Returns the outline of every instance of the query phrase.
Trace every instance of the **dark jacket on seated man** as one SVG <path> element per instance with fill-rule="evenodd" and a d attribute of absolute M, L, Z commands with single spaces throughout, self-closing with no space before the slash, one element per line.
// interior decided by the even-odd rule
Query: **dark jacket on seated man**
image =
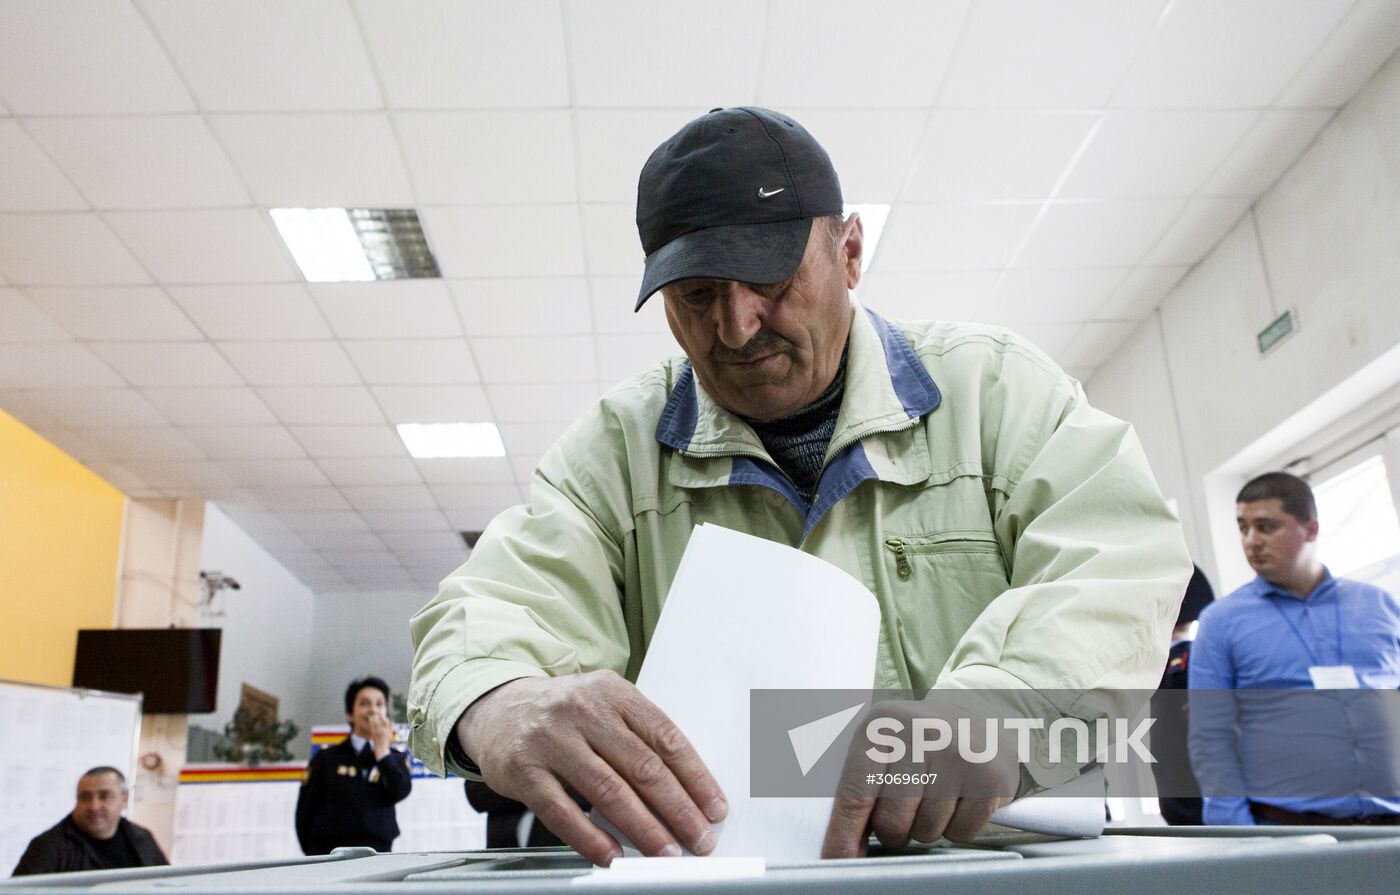
<path fill-rule="evenodd" d="M 165 865 L 169 862 L 148 830 L 124 818 L 119 821 L 115 835 L 105 840 L 88 837 L 69 815 L 61 821 L 32 840 L 14 870 L 14 876 L 35 874 L 132 867 Z"/>

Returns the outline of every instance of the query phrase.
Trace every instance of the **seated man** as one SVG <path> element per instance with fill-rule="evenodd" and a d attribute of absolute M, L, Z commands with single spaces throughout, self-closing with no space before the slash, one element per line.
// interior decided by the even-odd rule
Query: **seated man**
<path fill-rule="evenodd" d="M 384 853 L 391 850 L 393 840 L 399 835 L 395 805 L 409 795 L 412 783 L 407 757 L 391 748 L 395 730 L 386 710 L 390 692 L 387 683 L 373 676 L 351 681 L 344 698 L 346 717 L 352 728 L 351 735 L 339 743 L 318 752 L 311 761 L 298 796 L 295 819 L 296 832 L 305 855 L 327 854 L 337 846 L 368 846 Z"/>
<path fill-rule="evenodd" d="M 165 865 L 169 863 L 150 832 L 122 816 L 128 801 L 128 788 L 123 774 L 113 767 L 99 766 L 87 771 L 78 782 L 76 804 L 71 814 L 31 841 L 14 870 L 14 876 L 75 871 Z"/>
<path fill-rule="evenodd" d="M 927 321 L 895 323 L 853 303 L 864 246 L 860 217 L 844 215 L 840 183 L 825 149 L 795 120 L 767 109 L 714 109 L 660 144 L 640 173 L 637 220 L 646 261 L 637 310 L 655 293 L 683 353 L 614 387 L 545 454 L 530 484 L 530 504 L 505 511 L 488 526 L 467 562 L 412 621 L 416 655 L 410 703 L 411 749 L 432 769 L 479 775 L 494 791 L 527 805 L 554 834 L 599 865 L 621 854 L 620 845 L 574 802 L 570 789 L 593 806 L 646 855 L 709 854 L 729 803 L 683 732 L 633 686 L 692 529 L 707 522 L 793 546 L 833 564 L 865 583 L 881 606 L 876 687 L 1015 690 L 1040 718 L 1099 711 L 1089 694 L 1151 688 L 1165 660 L 1169 629 L 1191 570 L 1179 525 L 1160 495 L 1131 427 L 1090 407 L 1079 384 L 1027 342 L 998 328 Z M 900 801 L 868 794 L 837 799 L 823 851 L 828 858 L 860 855 L 871 828 L 886 845 L 974 836 L 997 808 L 997 799 L 932 795 Z M 1014 767 L 994 781 L 1001 797 L 1065 781 L 1060 769 L 1032 767 L 1023 781 Z"/>

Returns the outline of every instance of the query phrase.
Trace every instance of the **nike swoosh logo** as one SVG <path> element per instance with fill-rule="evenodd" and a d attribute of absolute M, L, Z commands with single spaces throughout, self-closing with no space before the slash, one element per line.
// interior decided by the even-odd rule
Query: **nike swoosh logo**
<path fill-rule="evenodd" d="M 785 188 L 780 188 L 769 191 L 760 187 L 758 190 L 758 194 L 760 198 L 767 198 L 782 192 L 785 191 Z"/>

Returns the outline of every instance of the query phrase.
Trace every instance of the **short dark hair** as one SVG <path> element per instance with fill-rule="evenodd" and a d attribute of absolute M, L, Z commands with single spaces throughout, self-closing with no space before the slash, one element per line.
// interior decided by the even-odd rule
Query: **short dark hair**
<path fill-rule="evenodd" d="M 1304 480 L 1286 472 L 1277 471 L 1263 474 L 1249 481 L 1236 496 L 1236 504 L 1273 499 L 1280 500 L 1283 510 L 1304 525 L 1317 519 L 1316 503 L 1312 490 Z"/>
<path fill-rule="evenodd" d="M 80 779 L 90 776 L 105 774 L 111 774 L 115 776 L 122 790 L 126 788 L 126 779 L 123 773 L 115 767 L 109 766 L 97 766 L 88 770 L 81 775 Z"/>
<path fill-rule="evenodd" d="M 347 688 L 344 698 L 345 714 L 352 714 L 355 701 L 360 691 L 366 688 L 373 688 L 378 690 L 383 694 L 386 704 L 390 701 L 390 689 L 386 682 L 377 676 L 366 676 L 352 681 Z"/>

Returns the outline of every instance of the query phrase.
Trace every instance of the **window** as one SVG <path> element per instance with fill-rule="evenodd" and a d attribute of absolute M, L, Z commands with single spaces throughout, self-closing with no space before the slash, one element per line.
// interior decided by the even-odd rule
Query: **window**
<path fill-rule="evenodd" d="M 1318 541 L 1318 558 L 1335 575 L 1345 575 L 1371 580 L 1373 572 L 1383 575 L 1388 565 L 1400 565 L 1400 528 L 1384 457 L 1380 450 L 1372 450 L 1362 461 L 1328 477 L 1313 475 L 1313 489 L 1318 507 L 1320 530 Z"/>

